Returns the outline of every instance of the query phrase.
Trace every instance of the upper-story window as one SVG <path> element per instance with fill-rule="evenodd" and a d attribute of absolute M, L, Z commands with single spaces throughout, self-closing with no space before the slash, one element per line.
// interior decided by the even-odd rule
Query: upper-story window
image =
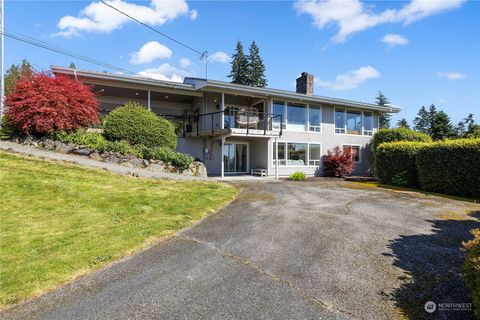
<path fill-rule="evenodd" d="M 274 101 L 272 111 L 274 115 L 282 115 L 283 129 L 294 131 L 300 131 L 321 132 L 321 106 L 312 105 L 279 101 Z M 274 129 L 280 129 L 280 117 L 273 117 Z"/>
<path fill-rule="evenodd" d="M 321 132 L 321 106 L 309 105 L 309 131 L 317 132 Z"/>
<path fill-rule="evenodd" d="M 369 112 L 364 112 L 363 115 L 363 134 L 372 136 L 373 134 L 373 113 Z"/>
<path fill-rule="evenodd" d="M 369 112 L 355 111 L 337 108 L 335 108 L 335 133 L 339 134 L 364 135 L 373 135 L 374 127 L 373 113 Z"/>

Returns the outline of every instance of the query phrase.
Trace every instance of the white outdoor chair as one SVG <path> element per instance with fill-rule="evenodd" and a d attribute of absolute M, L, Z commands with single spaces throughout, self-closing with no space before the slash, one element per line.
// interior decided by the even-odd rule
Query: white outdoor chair
<path fill-rule="evenodd" d="M 246 109 L 243 109 L 238 112 L 238 115 L 236 121 L 239 127 L 242 127 L 247 128 L 247 127 L 256 129 L 258 128 L 258 124 L 260 120 L 259 117 L 259 113 L 257 108 L 250 108 Z"/>

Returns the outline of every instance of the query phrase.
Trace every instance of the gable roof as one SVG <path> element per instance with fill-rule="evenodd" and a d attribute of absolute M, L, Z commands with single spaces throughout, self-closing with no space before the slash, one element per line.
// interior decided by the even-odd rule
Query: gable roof
<path fill-rule="evenodd" d="M 262 88 L 249 86 L 214 80 L 190 77 L 186 77 L 183 83 L 168 81 L 158 80 L 140 76 L 128 76 L 101 72 L 82 70 L 57 66 L 51 66 L 52 72 L 56 74 L 63 74 L 76 77 L 120 81 L 158 87 L 159 88 L 165 88 L 199 92 L 204 91 L 212 91 L 229 93 L 242 95 L 255 95 L 265 97 L 270 97 L 275 99 L 290 100 L 307 103 L 330 104 L 335 106 L 352 107 L 379 111 L 384 112 L 399 112 L 400 108 L 392 106 L 379 106 L 375 104 L 316 95 L 307 95 L 286 90 L 267 88 Z"/>

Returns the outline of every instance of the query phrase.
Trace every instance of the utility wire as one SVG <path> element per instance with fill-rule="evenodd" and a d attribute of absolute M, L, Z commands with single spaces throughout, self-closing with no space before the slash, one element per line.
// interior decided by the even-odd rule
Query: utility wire
<path fill-rule="evenodd" d="M 93 64 L 98 65 L 103 67 L 121 72 L 138 76 L 138 73 L 121 68 L 89 57 L 82 55 L 76 53 L 62 48 L 57 46 L 52 45 L 42 41 L 20 33 L 9 30 L 8 32 L 5 27 L 4 30 L 0 30 L 0 34 L 2 34 L 10 38 L 26 43 L 48 50 L 74 58 Z"/>
<path fill-rule="evenodd" d="M 146 27 L 155 32 L 184 47 L 200 55 L 202 59 L 206 55 L 206 51 L 202 52 L 199 51 L 184 43 L 179 41 L 172 37 L 167 35 L 164 33 L 145 23 L 141 21 L 121 10 L 102 0 L 98 0 L 102 3 L 107 6 L 124 15 L 133 20 Z"/>

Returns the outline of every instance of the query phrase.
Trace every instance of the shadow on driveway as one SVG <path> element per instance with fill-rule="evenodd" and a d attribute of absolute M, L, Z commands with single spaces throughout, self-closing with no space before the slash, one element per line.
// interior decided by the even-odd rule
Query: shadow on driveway
<path fill-rule="evenodd" d="M 461 242 L 473 238 L 469 232 L 473 228 L 480 228 L 480 222 L 472 220 L 428 220 L 432 225 L 432 234 L 426 234 L 403 236 L 390 241 L 388 246 L 393 254 L 385 253 L 385 255 L 394 257 L 394 265 L 406 271 L 407 275 L 403 279 L 403 285 L 393 291 L 392 296 L 397 307 L 410 319 L 474 319 L 472 310 L 463 311 L 447 310 L 441 310 L 439 304 L 448 303 L 471 303 L 468 290 L 462 278 L 461 270 L 465 254 L 461 249 Z M 434 301 L 437 305 L 437 309 L 432 313 L 427 313 L 424 308 L 426 301 Z M 469 215 L 473 218 L 480 218 L 480 211 L 471 211 Z"/>

